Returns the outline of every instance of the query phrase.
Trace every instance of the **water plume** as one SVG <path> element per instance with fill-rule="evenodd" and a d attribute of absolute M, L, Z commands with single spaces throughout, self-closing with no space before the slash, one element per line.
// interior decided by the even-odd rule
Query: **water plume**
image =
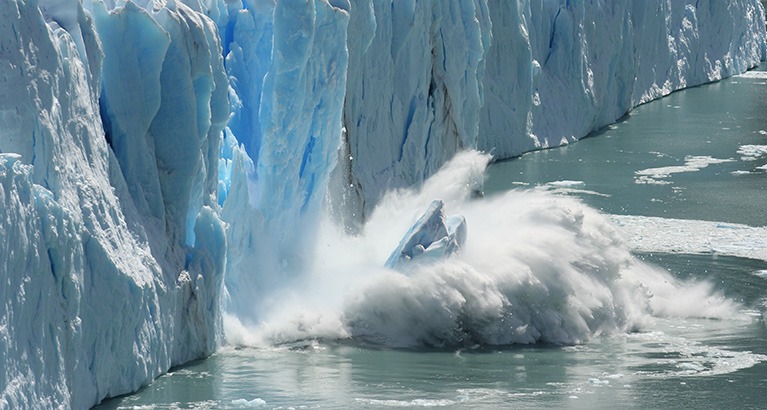
<path fill-rule="evenodd" d="M 716 293 L 710 284 L 681 282 L 662 269 L 643 262 L 632 255 L 626 236 L 609 218 L 574 198 L 534 189 L 515 190 L 486 197 L 478 196 L 490 156 L 470 150 L 458 155 L 418 189 L 395 190 L 386 195 L 358 235 L 350 236 L 329 222 L 323 223 L 309 266 L 295 286 L 269 298 L 272 302 L 260 305 L 266 319 L 253 328 L 240 325 L 234 317 L 227 318 L 227 336 L 231 344 L 270 345 L 317 339 L 328 340 L 350 339 L 358 343 L 407 348 L 441 348 L 538 343 L 579 344 L 596 335 L 647 329 L 655 316 L 738 318 L 740 306 Z M 435 198 L 444 201 L 447 213 L 464 215 L 468 225 L 468 238 L 460 253 L 444 259 L 416 261 L 394 270 L 384 268 L 384 262 L 405 233 Z"/>

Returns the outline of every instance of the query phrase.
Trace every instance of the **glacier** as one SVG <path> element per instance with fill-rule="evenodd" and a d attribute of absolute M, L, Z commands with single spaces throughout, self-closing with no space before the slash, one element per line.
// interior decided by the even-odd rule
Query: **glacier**
<path fill-rule="evenodd" d="M 225 231 L 210 190 L 217 185 L 218 136 L 228 116 L 227 89 L 215 28 L 185 6 L 170 4 L 154 17 L 131 3 L 109 15 L 99 3 L 89 12 L 78 2 L 11 1 L 0 4 L 0 76 L 2 129 L 0 171 L 2 266 L 0 341 L 0 407 L 88 407 L 107 397 L 134 391 L 174 366 L 213 352 L 221 338 L 220 302 L 225 262 Z M 186 36 L 189 22 L 214 44 L 198 47 Z M 214 107 L 216 78 L 224 110 Z M 157 64 L 169 65 L 165 77 Z"/>
<path fill-rule="evenodd" d="M 531 150 L 567 144 L 617 120 L 633 107 L 679 89 L 724 78 L 744 71 L 765 58 L 763 21 L 764 12 L 760 2 L 676 1 L 561 1 L 539 0 L 513 1 L 390 1 L 354 0 L 351 28 L 357 35 L 349 40 L 350 61 L 344 115 L 346 162 L 345 186 L 353 186 L 345 202 L 358 219 L 364 219 L 387 190 L 421 183 L 459 150 L 473 148 L 492 153 L 496 159 L 510 158 Z"/>
<path fill-rule="evenodd" d="M 212 353 L 223 341 L 223 311 L 246 324 L 263 320 L 261 308 L 297 281 L 313 259 L 314 242 L 328 207 L 351 232 L 360 232 L 387 191 L 422 184 L 459 151 L 476 148 L 502 160 L 528 151 L 570 143 L 618 119 L 635 106 L 683 88 L 741 73 L 767 57 L 764 9 L 758 0 L 717 1 L 417 0 L 5 0 L 0 4 L 0 289 L 0 407 L 88 407 L 108 397 L 134 391 L 174 366 Z M 462 220 L 453 219 L 441 237 L 466 237 Z"/>

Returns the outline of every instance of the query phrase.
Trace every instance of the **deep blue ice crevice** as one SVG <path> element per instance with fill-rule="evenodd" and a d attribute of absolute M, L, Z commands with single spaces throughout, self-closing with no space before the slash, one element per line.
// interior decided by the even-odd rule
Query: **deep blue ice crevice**
<path fill-rule="evenodd" d="M 226 72 L 229 80 L 231 112 L 228 127 L 251 158 L 258 158 L 261 147 L 262 134 L 259 113 L 261 105 L 263 82 L 271 61 L 273 30 L 274 3 L 270 1 L 246 1 L 241 3 L 237 2 L 226 2 L 227 12 L 221 13 L 216 21 L 222 41 Z"/>
<path fill-rule="evenodd" d="M 93 9 L 96 26 L 104 52 L 104 65 L 109 68 L 103 71 L 101 99 L 100 103 L 105 130 L 129 188 L 135 205 L 141 214 L 157 221 L 159 230 L 165 231 L 165 211 L 155 155 L 154 135 L 148 131 L 160 108 L 162 88 L 160 79 L 164 60 L 171 41 L 170 35 L 143 9 L 130 2 L 122 8 L 110 12 L 102 3 L 95 3 Z"/>
<path fill-rule="evenodd" d="M 218 36 L 214 23 L 203 15 L 193 11 L 182 4 L 177 4 L 175 9 L 165 8 L 158 11 L 154 17 L 170 35 L 171 41 L 161 72 L 162 91 L 160 108 L 148 131 L 155 136 L 155 151 L 166 213 L 170 228 L 171 243 L 183 243 L 188 246 L 194 245 L 194 225 L 201 206 L 214 204 L 218 183 L 217 172 L 220 149 L 221 133 L 228 119 L 228 84 L 224 71 Z"/>

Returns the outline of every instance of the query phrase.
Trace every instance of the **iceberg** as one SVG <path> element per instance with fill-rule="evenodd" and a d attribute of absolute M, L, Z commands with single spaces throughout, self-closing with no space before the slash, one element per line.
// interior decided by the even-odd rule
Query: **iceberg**
<path fill-rule="evenodd" d="M 550 0 L 5 0 L 0 3 L 0 339 L 0 407 L 88 407 L 108 397 L 135 391 L 175 365 L 210 354 L 224 341 L 222 311 L 234 314 L 244 323 L 259 323 L 262 303 L 301 278 L 328 206 L 351 231 L 359 230 L 387 190 L 420 185 L 459 151 L 478 148 L 499 159 L 574 141 L 624 115 L 632 107 L 676 90 L 743 72 L 767 56 L 764 9 L 758 0 L 712 0 L 585 2 Z M 467 232 L 463 217 L 445 217 L 442 202 L 435 202 L 397 246 L 386 266 L 403 270 L 407 260 L 449 256 L 461 247 Z"/>

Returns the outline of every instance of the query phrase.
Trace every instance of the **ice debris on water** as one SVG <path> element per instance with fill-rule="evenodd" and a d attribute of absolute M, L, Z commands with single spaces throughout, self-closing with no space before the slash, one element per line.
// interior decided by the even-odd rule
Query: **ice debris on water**
<path fill-rule="evenodd" d="M 444 202 L 440 200 L 434 200 L 426 211 L 411 227 L 387 260 L 385 266 L 392 269 L 396 269 L 413 260 L 422 260 L 428 258 L 443 258 L 457 253 L 465 243 L 467 235 L 466 219 L 462 216 L 458 215 L 446 217 L 444 210 Z"/>

